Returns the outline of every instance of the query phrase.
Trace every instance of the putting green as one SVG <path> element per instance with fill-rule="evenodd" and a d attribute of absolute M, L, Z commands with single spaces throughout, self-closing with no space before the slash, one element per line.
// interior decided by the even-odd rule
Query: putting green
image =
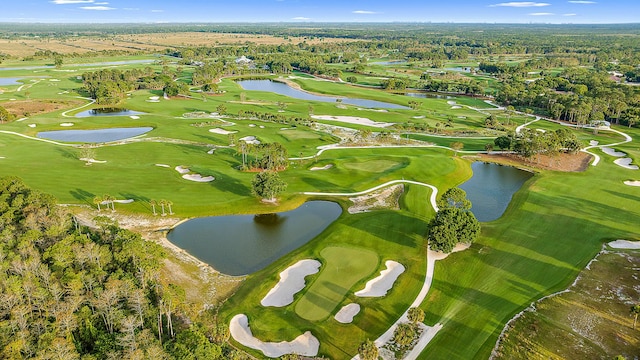
<path fill-rule="evenodd" d="M 320 275 L 296 305 L 295 312 L 301 317 L 310 321 L 320 321 L 326 319 L 341 302 L 346 294 L 357 282 L 373 273 L 379 266 L 379 257 L 375 252 L 362 248 L 336 247 L 324 248 L 320 253 L 321 257 L 325 260 Z"/>
<path fill-rule="evenodd" d="M 378 160 L 373 160 L 358 162 L 347 162 L 342 165 L 347 169 L 354 170 L 372 172 L 380 173 L 397 168 L 403 165 L 403 162 L 393 160 L 382 159 Z"/>

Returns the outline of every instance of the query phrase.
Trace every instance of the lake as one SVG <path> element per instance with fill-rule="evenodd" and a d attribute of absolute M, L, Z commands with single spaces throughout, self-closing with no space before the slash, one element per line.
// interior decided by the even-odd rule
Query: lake
<path fill-rule="evenodd" d="M 337 103 L 336 102 L 337 97 L 316 95 L 301 90 L 295 89 L 284 83 L 268 80 L 242 80 L 237 82 L 244 90 L 259 91 L 267 91 L 294 98 L 305 100 Z M 408 109 L 408 107 L 396 104 L 372 100 L 341 97 L 342 103 L 367 108 L 380 108 L 403 109 Z"/>
<path fill-rule="evenodd" d="M 122 108 L 95 108 L 97 109 L 92 109 L 80 112 L 74 116 L 78 118 L 88 117 L 115 116 L 124 116 L 141 115 L 146 113 L 134 111 Z"/>
<path fill-rule="evenodd" d="M 154 129 L 151 127 L 134 127 L 130 128 L 113 128 L 94 130 L 65 130 L 47 131 L 38 133 L 36 137 L 51 140 L 69 142 L 98 143 L 117 141 L 141 135 Z"/>
<path fill-rule="evenodd" d="M 532 173 L 513 167 L 481 162 L 475 162 L 472 164 L 473 176 L 467 181 L 458 187 L 467 192 L 467 197 L 472 203 L 472 211 L 478 220 L 482 222 L 492 221 L 501 217 L 509 204 L 514 193 L 518 191 L 527 180 L 533 176 Z"/>
<path fill-rule="evenodd" d="M 310 241 L 323 231 L 341 215 L 342 209 L 337 203 L 326 201 L 310 201 L 294 210 L 275 214 L 255 215 L 237 215 L 206 217 L 193 219 L 179 225 L 168 233 L 168 240 L 224 274 L 236 276 L 250 274 L 266 267 L 280 258 Z"/>

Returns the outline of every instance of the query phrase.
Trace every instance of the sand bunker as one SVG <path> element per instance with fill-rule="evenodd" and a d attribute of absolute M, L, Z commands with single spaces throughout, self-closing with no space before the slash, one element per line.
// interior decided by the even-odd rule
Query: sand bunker
<path fill-rule="evenodd" d="M 381 271 L 379 276 L 367 282 L 364 289 L 356 292 L 355 295 L 359 297 L 379 297 L 386 296 L 387 292 L 391 289 L 398 276 L 405 271 L 405 267 L 401 264 L 395 261 L 389 260 L 385 262 L 387 269 Z"/>
<path fill-rule="evenodd" d="M 236 131 L 229 131 L 219 128 L 215 128 L 213 129 L 209 129 L 209 132 L 217 134 L 226 135 L 238 132 Z"/>
<path fill-rule="evenodd" d="M 592 140 L 589 142 L 590 146 L 597 146 L 599 143 L 600 142 L 596 140 Z"/>
<path fill-rule="evenodd" d="M 640 168 L 636 165 L 632 165 L 630 164 L 634 161 L 630 158 L 622 158 L 614 161 L 615 164 L 624 168 L 632 170 L 637 170 Z"/>
<path fill-rule="evenodd" d="M 244 143 L 258 145 L 261 143 L 255 136 L 247 136 L 240 139 L 238 140 L 242 141 L 246 142 Z"/>
<path fill-rule="evenodd" d="M 376 122 L 371 120 L 367 118 L 348 116 L 343 116 L 321 115 L 313 115 L 312 118 L 315 119 L 320 120 L 335 121 L 353 124 L 363 125 L 382 128 L 394 125 L 393 123 Z"/>
<path fill-rule="evenodd" d="M 254 124 L 250 124 L 247 126 L 252 127 L 256 127 L 256 125 Z"/>
<path fill-rule="evenodd" d="M 28 124 L 28 127 L 33 128 L 34 128 L 38 125 L 34 124 Z"/>
<path fill-rule="evenodd" d="M 615 157 L 623 157 L 627 155 L 626 153 L 622 152 L 615 151 L 614 149 L 607 147 L 601 147 L 602 151 L 606 154 Z"/>
<path fill-rule="evenodd" d="M 639 241 L 618 240 L 611 242 L 610 241 L 607 245 L 613 248 L 618 249 L 640 249 L 640 241 Z"/>
<path fill-rule="evenodd" d="M 366 212 L 378 209 L 399 209 L 399 199 L 404 191 L 404 184 L 398 184 L 359 196 L 355 197 L 350 197 L 349 200 L 353 202 L 353 205 L 348 208 L 348 212 L 351 214 Z"/>
<path fill-rule="evenodd" d="M 624 184 L 630 186 L 635 186 L 640 187 L 640 181 L 636 180 L 634 181 L 624 181 Z"/>
<path fill-rule="evenodd" d="M 353 319 L 360 311 L 360 304 L 351 303 L 341 308 L 336 314 L 334 318 L 339 322 L 345 324 L 352 323 Z"/>
<path fill-rule="evenodd" d="M 140 119 L 140 117 L 135 115 L 131 115 L 130 118 L 135 120 Z"/>
<path fill-rule="evenodd" d="M 264 129 L 266 127 L 261 125 L 259 127 L 260 129 Z"/>
<path fill-rule="evenodd" d="M 316 171 L 327 170 L 333 167 L 333 164 L 327 164 L 327 165 L 320 167 L 314 167 L 310 168 L 310 171 Z"/>
<path fill-rule="evenodd" d="M 250 348 L 261 351 L 267 357 L 277 358 L 286 354 L 295 354 L 305 356 L 316 356 L 319 348 L 319 341 L 308 331 L 289 342 L 284 341 L 279 343 L 269 342 L 264 342 L 259 340 L 254 337 L 249 327 L 246 315 L 242 314 L 238 314 L 231 319 L 229 328 L 231 336 L 238 342 L 243 345 Z"/>
<path fill-rule="evenodd" d="M 190 169 L 182 166 L 177 166 L 176 165 L 175 170 L 181 174 L 188 174 L 190 171 Z"/>
<path fill-rule="evenodd" d="M 280 280 L 268 293 L 261 301 L 261 305 L 265 306 L 282 307 L 291 304 L 294 300 L 294 295 L 303 289 L 306 286 L 305 277 L 313 274 L 318 273 L 321 263 L 316 260 L 307 259 L 299 261 L 295 264 L 289 267 L 280 273 Z"/>
<path fill-rule="evenodd" d="M 215 148 L 213 149 L 209 149 L 211 150 L 207 151 L 207 154 L 211 155 L 214 154 L 215 150 Z"/>
<path fill-rule="evenodd" d="M 451 109 L 460 109 L 463 107 L 459 106 L 452 106 Z"/>
<path fill-rule="evenodd" d="M 451 105 L 455 105 L 456 103 L 456 101 L 450 101 L 452 100 L 448 101 L 447 100 L 447 104 Z"/>
<path fill-rule="evenodd" d="M 93 164 L 94 163 L 105 163 L 108 161 L 101 161 L 90 158 L 81 158 L 78 160 L 84 161 L 84 162 Z"/>
<path fill-rule="evenodd" d="M 426 117 L 423 115 L 419 116 L 414 116 L 411 118 L 416 119 L 422 119 Z"/>
<path fill-rule="evenodd" d="M 212 176 L 208 176 L 204 177 L 202 175 L 198 174 L 186 174 L 181 177 L 185 179 L 196 182 L 210 182 L 215 180 L 216 179 Z"/>
<path fill-rule="evenodd" d="M 152 96 L 147 100 L 145 101 L 149 102 L 159 102 L 160 97 L 158 96 Z"/>
<path fill-rule="evenodd" d="M 155 166 L 166 168 L 170 168 L 170 166 L 166 164 L 155 164 Z"/>
<path fill-rule="evenodd" d="M 65 127 L 69 127 L 74 126 L 74 123 L 61 123 L 60 126 Z"/>

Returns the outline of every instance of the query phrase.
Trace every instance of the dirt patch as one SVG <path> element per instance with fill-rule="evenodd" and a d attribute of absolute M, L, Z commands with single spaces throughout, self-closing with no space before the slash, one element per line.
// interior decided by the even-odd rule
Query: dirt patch
<path fill-rule="evenodd" d="M 63 101 L 57 100 L 25 100 L 23 101 L 16 101 L 3 103 L 3 107 L 18 118 L 33 116 L 41 114 L 50 113 L 56 111 L 75 107 L 84 103 L 82 101 L 70 100 Z"/>
<path fill-rule="evenodd" d="M 569 172 L 581 172 L 587 169 L 592 158 L 589 154 L 580 152 L 573 154 L 560 154 L 555 156 L 541 155 L 527 159 L 521 157 L 514 154 L 481 154 L 477 156 L 481 161 L 493 162 L 517 166 L 523 166 L 531 168 L 556 171 Z"/>
<path fill-rule="evenodd" d="M 353 205 L 348 208 L 348 212 L 351 214 L 370 211 L 370 210 L 381 209 L 399 209 L 399 199 L 404 191 L 404 184 L 400 184 L 392 186 L 357 197 L 349 198 L 349 200 L 353 202 Z"/>

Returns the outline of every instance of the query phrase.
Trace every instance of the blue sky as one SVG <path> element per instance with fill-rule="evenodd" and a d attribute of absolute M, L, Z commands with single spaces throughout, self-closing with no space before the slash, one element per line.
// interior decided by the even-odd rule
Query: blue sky
<path fill-rule="evenodd" d="M 70 23 L 141 22 L 360 22 L 456 22 L 501 23 L 640 23 L 640 0 L 574 0 L 511 1 L 471 0 L 283 0 L 2 0 L 0 11 L 0 22 L 51 22 Z"/>

